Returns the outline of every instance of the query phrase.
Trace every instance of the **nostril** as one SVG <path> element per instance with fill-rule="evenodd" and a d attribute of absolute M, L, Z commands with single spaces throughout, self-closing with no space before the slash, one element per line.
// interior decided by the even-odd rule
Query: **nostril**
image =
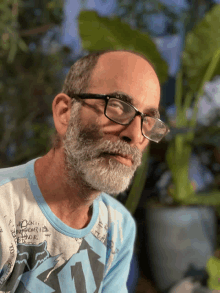
<path fill-rule="evenodd" d="M 124 135 L 121 139 L 126 142 L 129 143 L 131 142 L 131 139 L 129 137 L 125 136 Z"/>

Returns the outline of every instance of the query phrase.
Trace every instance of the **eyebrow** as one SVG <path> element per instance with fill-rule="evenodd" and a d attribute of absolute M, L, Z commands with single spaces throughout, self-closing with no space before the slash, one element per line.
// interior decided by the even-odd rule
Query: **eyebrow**
<path fill-rule="evenodd" d="M 117 92 L 109 93 L 105 94 L 111 96 L 118 98 L 123 101 L 126 102 L 127 102 L 134 106 L 133 98 L 129 95 L 119 91 L 115 91 Z M 155 108 L 148 108 L 144 111 L 144 115 L 145 113 L 149 114 L 150 112 L 151 116 L 152 117 L 160 119 L 158 118 L 160 118 L 160 114 L 158 110 Z"/>

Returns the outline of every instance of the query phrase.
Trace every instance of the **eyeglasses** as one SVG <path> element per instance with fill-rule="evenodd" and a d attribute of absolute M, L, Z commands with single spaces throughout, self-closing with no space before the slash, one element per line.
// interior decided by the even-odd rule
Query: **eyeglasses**
<path fill-rule="evenodd" d="M 133 121 L 136 116 L 141 116 L 141 127 L 142 135 L 146 138 L 157 143 L 162 140 L 163 137 L 170 131 L 166 124 L 159 119 L 154 117 L 148 116 L 146 114 L 142 113 L 136 109 L 133 105 L 118 98 L 114 96 L 109 95 L 93 94 L 85 93 L 87 94 L 75 94 L 70 97 L 74 98 L 78 97 L 82 99 L 100 99 L 105 100 L 104 115 L 110 120 L 116 123 L 123 125 L 129 125 Z"/>

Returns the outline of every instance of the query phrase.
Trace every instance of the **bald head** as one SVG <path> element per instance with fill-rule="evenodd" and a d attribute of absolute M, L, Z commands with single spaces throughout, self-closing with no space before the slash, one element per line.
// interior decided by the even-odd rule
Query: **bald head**
<path fill-rule="evenodd" d="M 136 60 L 141 60 L 141 62 L 145 62 L 151 66 L 153 70 L 153 65 L 142 55 L 136 52 L 128 51 L 124 50 L 120 50 L 118 51 L 108 51 L 104 52 L 99 56 L 98 61 L 97 63 L 106 62 L 105 64 L 109 63 L 110 65 L 112 61 L 113 62 L 123 62 L 124 59 L 125 62 L 131 62 L 133 59 L 136 63 Z"/>
<path fill-rule="evenodd" d="M 118 91 L 126 93 L 133 97 L 137 97 L 137 93 L 139 97 L 146 97 L 146 93 L 151 94 L 151 100 L 155 102 L 156 100 L 158 101 L 157 105 L 159 104 L 160 90 L 160 86 L 158 78 L 151 64 L 147 60 L 140 56 L 134 53 L 125 51 L 115 51 L 111 52 L 108 52 L 100 56 L 96 65 L 91 75 L 89 84 L 87 92 L 105 94 L 114 92 Z"/>
<path fill-rule="evenodd" d="M 111 51 L 113 52 L 108 52 L 100 56 L 96 65 L 92 73 L 92 80 L 97 79 L 95 80 L 102 79 L 104 73 L 108 72 L 109 78 L 114 77 L 118 78 L 127 76 L 131 74 L 137 74 L 139 78 L 143 78 L 143 74 L 147 72 L 153 77 L 158 80 L 157 76 L 151 64 L 145 59 L 139 55 L 131 52 L 123 51 Z"/>

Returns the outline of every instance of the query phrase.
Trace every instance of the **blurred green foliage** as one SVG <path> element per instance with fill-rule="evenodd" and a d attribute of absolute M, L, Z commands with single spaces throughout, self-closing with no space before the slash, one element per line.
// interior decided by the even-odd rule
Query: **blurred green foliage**
<path fill-rule="evenodd" d="M 53 98 L 61 89 L 63 77 L 62 70 L 70 52 L 68 48 L 63 47 L 59 44 L 60 28 L 63 18 L 63 2 L 59 0 L 50 1 L 46 0 L 2 0 L 0 3 L 0 130 L 0 167 L 10 166 L 23 163 L 32 158 L 43 155 L 50 147 L 50 137 L 53 127 L 51 106 Z"/>
<path fill-rule="evenodd" d="M 117 8 L 115 12 L 117 16 L 131 25 L 135 28 L 140 30 L 144 32 L 148 32 L 152 36 L 156 36 L 157 34 L 154 28 L 148 24 L 153 21 L 152 20 L 151 16 L 158 17 L 156 16 L 163 15 L 166 20 L 166 28 L 163 34 L 171 34 L 182 33 L 183 29 L 187 34 L 187 32 L 192 30 L 192 29 L 214 5 L 213 1 L 207 0 L 197 0 L 185 1 L 186 3 L 190 1 L 190 5 L 182 7 L 181 3 L 176 2 L 176 6 L 172 1 L 166 3 L 165 5 L 163 1 L 157 0 L 117 0 Z"/>
<path fill-rule="evenodd" d="M 220 261 L 219 257 L 213 256 L 212 258 L 211 256 L 207 262 L 206 267 L 207 272 L 209 276 L 207 283 L 209 289 L 213 290 L 215 290 L 211 292 L 219 292 L 220 288 L 219 280 L 220 262 Z"/>
<path fill-rule="evenodd" d="M 147 33 L 143 33 L 138 30 L 134 30 L 127 24 L 123 22 L 117 17 L 113 17 L 109 18 L 105 17 L 101 17 L 94 11 L 82 11 L 79 16 L 78 20 L 79 26 L 79 30 L 82 41 L 82 45 L 84 49 L 89 51 L 108 50 L 132 50 L 141 53 L 149 59 L 155 67 L 157 73 L 161 83 L 163 83 L 166 81 L 168 73 L 168 68 L 167 64 L 163 59 L 157 49 L 155 44 Z"/>
<path fill-rule="evenodd" d="M 116 14 L 122 19 L 133 26 L 133 27 L 142 31 L 147 32 L 151 35 L 155 35 L 155 31 L 150 28 L 148 21 L 150 16 L 156 16 L 162 13 L 165 16 L 169 19 L 169 24 L 168 33 L 177 33 L 176 23 L 181 17 L 176 13 L 174 9 L 172 9 L 168 6 L 157 0 L 135 0 L 137 1 L 129 0 L 117 0 L 117 10 Z"/>
<path fill-rule="evenodd" d="M 188 177 L 190 157 L 193 149 L 193 142 L 196 135 L 196 124 L 197 107 L 199 99 L 202 96 L 205 82 L 210 81 L 218 72 L 220 56 L 220 31 L 214 28 L 219 26 L 218 24 L 220 17 L 220 5 L 215 5 L 186 35 L 185 44 L 181 66 L 181 72 L 176 84 L 176 94 L 175 103 L 177 114 L 177 124 L 176 122 L 177 133 L 169 144 L 166 158 L 174 183 L 174 189 L 171 195 L 176 203 L 183 204 L 197 204 L 214 205 L 219 204 L 219 192 L 214 191 L 206 197 L 202 196 L 195 196 L 193 188 Z M 154 45 L 152 38 L 148 33 L 132 28 L 129 24 L 122 21 L 117 16 L 109 17 L 101 17 L 94 11 L 82 11 L 79 16 L 79 29 L 83 47 L 89 51 L 112 49 L 130 49 L 141 53 L 147 57 L 153 64 L 161 82 L 165 82 L 167 75 L 167 66 Z M 144 186 L 130 194 L 126 204 L 131 212 L 135 210 Z M 144 174 L 146 177 L 147 163 L 147 154 L 144 166 L 138 170 L 134 178 L 133 185 L 139 185 L 140 179 Z M 187 119 L 187 111 L 193 104 L 193 114 L 190 120 Z M 181 128 L 189 129 L 186 133 L 181 134 Z M 136 17 L 138 11 L 132 10 Z M 138 1 L 146 4 L 148 1 Z M 177 132 L 180 128 L 180 133 Z M 135 19 L 133 14 L 133 20 Z"/>
<path fill-rule="evenodd" d="M 185 49 L 183 55 L 183 67 L 189 87 L 194 92 L 198 91 L 199 86 L 211 60 L 216 51 L 220 48 L 220 30 L 215 28 L 220 27 L 220 5 L 215 5 L 205 16 L 202 21 L 197 24 L 192 31 L 187 34 L 185 42 Z M 211 79 L 216 75 L 220 75 L 220 64 L 218 63 L 215 70 L 212 75 Z"/>
<path fill-rule="evenodd" d="M 178 133 L 169 144 L 166 156 L 167 163 L 172 175 L 174 186 L 173 190 L 170 190 L 170 195 L 172 196 L 175 203 L 180 204 L 220 205 L 220 191 L 215 191 L 201 196 L 201 194 L 196 196 L 189 176 L 189 168 L 190 160 L 193 149 L 193 141 L 195 137 L 197 120 L 198 102 L 204 91 L 204 84 L 211 79 L 215 70 L 219 63 L 220 57 L 220 48 L 213 55 L 202 79 L 198 87 L 198 91 L 187 90 L 185 96 L 183 91 L 184 83 L 183 75 L 181 70 L 177 78 L 175 95 L 176 117 L 176 126 L 179 128 L 184 127 L 189 130 L 185 133 Z M 195 99 L 193 107 L 193 112 L 190 119 L 187 118 L 186 112 L 191 104 L 193 97 L 195 94 Z"/>
<path fill-rule="evenodd" d="M 182 59 L 182 66 L 176 82 L 175 98 L 176 114 L 176 126 L 179 128 L 188 128 L 188 132 L 176 135 L 169 145 L 166 158 L 174 183 L 174 189 L 171 194 L 175 202 L 183 204 L 190 204 L 219 205 L 220 201 L 220 195 L 219 191 L 214 191 L 206 196 L 196 196 L 189 178 L 189 168 L 190 158 L 195 144 L 194 139 L 196 135 L 197 115 L 199 98 L 203 95 L 205 83 L 211 80 L 216 74 L 220 74 L 220 31 L 214 29 L 220 18 L 220 5 L 215 5 L 193 29 L 186 36 L 185 46 Z M 187 120 L 187 111 L 193 105 L 193 113 L 191 118 Z M 212 132 L 213 136 L 211 138 L 215 140 L 217 131 Z M 218 140 L 220 134 L 218 129 Z M 203 140 L 200 135 L 200 142 Z M 207 137 L 206 133 L 203 134 Z"/>

